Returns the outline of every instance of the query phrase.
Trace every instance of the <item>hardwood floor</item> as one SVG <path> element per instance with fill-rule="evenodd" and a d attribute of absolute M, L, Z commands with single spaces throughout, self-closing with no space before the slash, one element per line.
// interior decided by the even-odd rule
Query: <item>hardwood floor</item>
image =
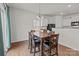
<path fill-rule="evenodd" d="M 11 49 L 8 50 L 10 51 L 8 51 L 6 56 L 33 56 L 33 54 L 30 54 L 30 52 L 28 48 L 28 42 L 26 41 L 21 42 L 13 43 Z M 58 49 L 59 53 L 58 51 L 59 56 L 79 56 L 79 51 L 76 51 L 67 47 L 61 45 L 60 44 L 58 48 L 59 50 Z M 37 53 L 38 56 L 40 53 Z"/>

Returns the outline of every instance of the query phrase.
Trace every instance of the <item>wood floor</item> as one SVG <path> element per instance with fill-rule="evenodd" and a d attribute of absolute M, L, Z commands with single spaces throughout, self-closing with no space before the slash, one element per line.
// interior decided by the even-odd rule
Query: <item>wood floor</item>
<path fill-rule="evenodd" d="M 8 50 L 10 51 L 8 51 L 6 56 L 33 56 L 33 54 L 30 54 L 30 52 L 28 48 L 28 42 L 26 41 L 22 41 L 24 42 L 13 43 L 11 49 Z M 61 45 L 60 44 L 58 48 L 59 50 L 58 49 L 59 53 L 58 51 L 59 56 L 79 56 L 79 51 L 76 51 L 67 47 Z M 36 56 L 39 56 L 40 52 L 36 54 L 38 55 Z"/>

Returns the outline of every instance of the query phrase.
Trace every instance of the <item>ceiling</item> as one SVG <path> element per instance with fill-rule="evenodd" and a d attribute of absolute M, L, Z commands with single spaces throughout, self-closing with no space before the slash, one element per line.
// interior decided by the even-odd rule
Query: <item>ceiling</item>
<path fill-rule="evenodd" d="M 39 14 L 37 13 L 39 13 L 39 4 L 40 6 L 40 14 L 45 15 L 68 15 L 76 13 L 79 13 L 79 3 L 39 3 L 41 4 L 37 3 L 9 3 L 8 5 L 11 7 L 18 8 L 29 11 L 33 13 Z M 69 7 L 68 8 L 68 6 L 69 6 Z"/>

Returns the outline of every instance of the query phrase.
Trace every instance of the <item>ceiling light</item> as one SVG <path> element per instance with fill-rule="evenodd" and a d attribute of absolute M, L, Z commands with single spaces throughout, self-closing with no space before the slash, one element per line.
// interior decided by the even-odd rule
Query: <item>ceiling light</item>
<path fill-rule="evenodd" d="M 70 3 L 68 6 L 69 7 L 71 7 Z"/>

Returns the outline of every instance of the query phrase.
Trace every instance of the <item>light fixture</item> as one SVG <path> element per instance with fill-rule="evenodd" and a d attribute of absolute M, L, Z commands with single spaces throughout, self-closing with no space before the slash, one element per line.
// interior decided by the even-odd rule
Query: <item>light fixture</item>
<path fill-rule="evenodd" d="M 44 16 L 41 16 L 41 11 L 40 7 L 41 7 L 39 2 L 38 7 L 39 11 L 38 9 L 39 12 L 37 13 L 39 13 L 37 17 L 38 20 L 40 20 L 40 26 L 42 26 L 42 21 L 44 18 Z"/>
<path fill-rule="evenodd" d="M 41 19 L 40 10 L 40 2 L 38 5 L 38 14 L 37 19 Z"/>
<path fill-rule="evenodd" d="M 42 14 L 41 16 L 41 11 L 40 7 L 41 7 L 40 3 L 38 3 L 38 8 L 37 12 L 38 10 L 37 14 L 38 13 L 35 19 L 34 20 L 34 28 L 41 29 L 43 29 L 43 26 L 47 26 L 47 24 L 45 20 L 47 20 Z M 46 23 L 46 24 L 45 25 L 45 23 Z"/>

